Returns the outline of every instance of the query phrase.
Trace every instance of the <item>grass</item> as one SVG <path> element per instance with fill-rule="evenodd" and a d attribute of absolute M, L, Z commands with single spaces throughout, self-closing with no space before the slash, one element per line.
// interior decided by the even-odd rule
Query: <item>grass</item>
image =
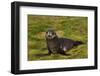
<path fill-rule="evenodd" d="M 87 32 L 88 31 L 87 24 L 88 24 L 87 19 L 89 18 L 85 17 L 65 16 L 44 16 L 40 15 L 42 16 L 36 15 L 28 15 L 28 59 L 29 61 L 34 60 L 50 60 L 65 59 L 75 59 L 86 58 L 88 57 L 87 44 L 87 35 L 88 37 Z M 37 54 L 46 54 L 48 51 L 46 46 L 45 33 L 46 32 L 48 28 L 53 28 L 56 32 L 59 37 L 63 37 L 84 42 L 84 44 L 77 47 L 72 48 L 72 49 L 67 52 L 67 53 L 71 54 L 69 56 L 65 56 L 58 54 L 52 55 L 54 54 L 47 56 L 37 56 Z"/>

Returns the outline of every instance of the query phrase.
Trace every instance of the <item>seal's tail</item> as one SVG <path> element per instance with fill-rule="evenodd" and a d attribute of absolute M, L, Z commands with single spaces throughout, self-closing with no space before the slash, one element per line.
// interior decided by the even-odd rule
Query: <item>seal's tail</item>
<path fill-rule="evenodd" d="M 83 42 L 81 41 L 75 41 L 74 46 L 77 46 L 83 44 Z"/>

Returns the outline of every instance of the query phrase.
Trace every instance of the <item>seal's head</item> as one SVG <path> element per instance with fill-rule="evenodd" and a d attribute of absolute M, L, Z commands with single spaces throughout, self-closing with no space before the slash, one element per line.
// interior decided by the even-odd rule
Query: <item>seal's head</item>
<path fill-rule="evenodd" d="M 56 32 L 52 29 L 48 29 L 48 31 L 46 33 L 46 38 L 49 39 L 53 39 L 57 37 Z"/>

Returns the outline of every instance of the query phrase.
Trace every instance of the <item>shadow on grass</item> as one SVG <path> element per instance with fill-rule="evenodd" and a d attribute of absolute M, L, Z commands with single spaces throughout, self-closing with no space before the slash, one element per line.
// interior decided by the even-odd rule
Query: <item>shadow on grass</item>
<path fill-rule="evenodd" d="M 52 54 L 34 54 L 33 56 L 41 57 L 50 56 Z M 70 56 L 72 54 L 67 54 L 63 55 L 65 54 L 59 54 L 65 56 Z M 54 55 L 56 55 L 55 53 Z"/>

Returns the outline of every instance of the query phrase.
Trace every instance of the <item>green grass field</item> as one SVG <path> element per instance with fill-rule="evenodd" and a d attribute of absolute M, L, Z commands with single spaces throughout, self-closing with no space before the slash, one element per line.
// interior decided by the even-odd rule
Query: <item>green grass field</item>
<path fill-rule="evenodd" d="M 29 61 L 36 60 L 50 60 L 65 59 L 74 59 L 87 58 L 88 56 L 87 43 L 87 39 L 88 35 L 87 34 L 88 30 L 87 26 L 88 22 L 88 18 L 86 17 L 69 16 L 44 16 L 28 15 L 28 59 Z M 73 48 L 66 53 L 68 53 L 71 55 L 66 56 L 58 54 L 52 55 L 54 54 L 47 56 L 39 56 L 36 54 L 46 54 L 48 51 L 46 46 L 45 33 L 46 32 L 48 28 L 52 28 L 55 29 L 56 32 L 59 37 L 69 38 L 71 39 L 81 41 L 85 43 L 81 45 Z"/>

